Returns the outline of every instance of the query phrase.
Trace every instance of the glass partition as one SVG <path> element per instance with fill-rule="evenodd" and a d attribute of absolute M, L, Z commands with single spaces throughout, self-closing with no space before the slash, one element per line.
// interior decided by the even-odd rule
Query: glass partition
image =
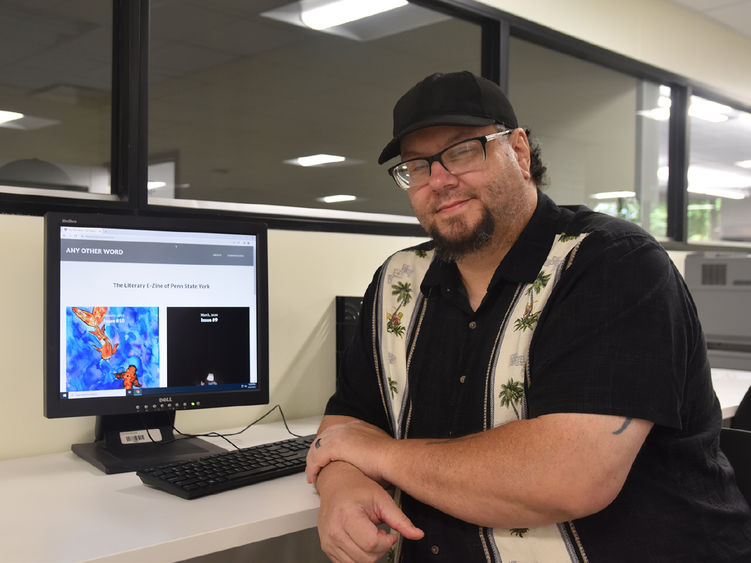
<path fill-rule="evenodd" d="M 751 114 L 698 96 L 691 96 L 689 110 L 689 140 L 690 146 L 688 176 L 688 242 L 704 242 L 727 241 L 751 242 Z"/>
<path fill-rule="evenodd" d="M 3 4 L 0 22 L 0 192 L 85 197 L 110 193 L 110 171 L 112 15 L 111 1 L 82 0 L 78 2 L 11 2 Z"/>
<path fill-rule="evenodd" d="M 407 198 L 390 180 L 385 167 L 375 163 L 381 150 L 391 136 L 393 104 L 404 91 L 432 72 L 465 69 L 480 73 L 481 26 L 410 4 L 346 24 L 317 30 L 303 24 L 302 4 L 275 1 L 197 0 L 189 3 L 165 0 L 151 6 L 149 121 L 149 201 L 189 200 L 313 208 L 402 215 L 412 215 Z"/>
<path fill-rule="evenodd" d="M 521 125 L 530 129 L 532 136 L 541 146 L 543 163 L 547 166 L 549 183 L 545 190 L 558 204 L 584 204 L 593 209 L 633 221 L 660 238 L 666 236 L 666 184 L 661 182 L 658 174 L 660 167 L 667 164 L 669 91 L 660 86 L 513 37 L 510 44 L 509 94 Z"/>

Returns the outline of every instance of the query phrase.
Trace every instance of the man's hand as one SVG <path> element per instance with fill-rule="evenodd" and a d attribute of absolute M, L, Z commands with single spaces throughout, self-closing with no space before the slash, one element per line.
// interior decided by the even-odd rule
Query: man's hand
<path fill-rule="evenodd" d="M 382 465 L 390 446 L 395 440 L 380 429 L 376 427 L 359 420 L 351 419 L 350 421 L 329 425 L 319 433 L 308 452 L 306 472 L 308 483 L 315 483 L 321 469 L 333 461 L 346 461 L 355 466 L 363 473 L 371 479 L 385 485 Z"/>
<path fill-rule="evenodd" d="M 318 528 L 322 549 L 334 563 L 368 563 L 377 561 L 397 542 L 397 536 L 379 528 L 379 524 L 385 524 L 408 539 L 420 539 L 424 533 L 412 524 L 384 489 L 353 466 L 343 462 L 335 462 L 325 468 L 317 482 L 321 503 L 318 521 Z"/>

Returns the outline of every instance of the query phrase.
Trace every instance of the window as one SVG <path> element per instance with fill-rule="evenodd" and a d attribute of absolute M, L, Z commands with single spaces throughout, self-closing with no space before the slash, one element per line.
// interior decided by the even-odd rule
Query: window
<path fill-rule="evenodd" d="M 401 94 L 431 72 L 465 69 L 499 78 L 507 86 L 521 122 L 540 143 L 549 178 L 547 192 L 560 204 L 580 204 L 633 221 L 658 237 L 678 243 L 751 242 L 751 188 L 749 108 L 711 99 L 715 94 L 697 86 L 702 96 L 691 96 L 691 81 L 491 8 L 486 2 L 447 0 L 382 0 L 395 8 L 345 23 L 323 24 L 305 10 L 328 0 L 131 0 L 75 0 L 47 2 L 4 2 L 0 22 L 0 202 L 4 211 L 37 214 L 63 208 L 184 214 L 183 208 L 216 210 L 221 214 L 250 214 L 280 228 L 408 234 L 420 232 L 404 193 L 396 188 L 376 158 L 391 136 L 392 106 Z M 673 171 L 688 167 L 688 193 L 680 193 L 681 175 L 672 175 L 670 199 L 667 193 L 668 137 L 671 91 L 668 82 L 676 87 L 672 145 Z M 369 9 L 381 2 L 345 0 Z M 723 114 L 721 121 L 707 119 L 713 112 Z M 682 108 L 693 108 L 686 124 Z"/>
<path fill-rule="evenodd" d="M 110 159 L 112 16 L 112 4 L 96 0 L 73 2 L 4 4 L 0 21 L 0 192 L 37 194 L 42 195 L 84 193 L 88 196 L 111 193 L 109 165 Z"/>
<path fill-rule="evenodd" d="M 660 166 L 667 163 L 667 118 L 669 114 L 669 103 L 665 106 L 659 85 L 641 80 L 513 37 L 510 44 L 509 94 L 521 125 L 530 129 L 532 135 L 541 145 L 543 163 L 547 166 L 549 185 L 544 189 L 558 204 L 584 204 L 593 209 L 633 221 L 658 236 L 666 235 L 666 185 L 659 182 L 658 171 Z M 650 110 L 664 106 L 664 111 L 656 113 Z"/>
<path fill-rule="evenodd" d="M 149 93 L 149 202 L 158 202 L 165 198 L 329 209 L 412 216 L 407 197 L 375 161 L 392 134 L 391 116 L 394 103 L 405 90 L 432 72 L 466 69 L 480 73 L 481 26 L 411 4 L 355 23 L 352 27 L 318 31 L 299 25 L 299 5 L 277 1 L 261 3 L 232 0 L 198 0 L 188 4 L 175 0 L 166 0 L 152 5 Z M 304 158 L 330 154 L 334 161 L 308 166 Z M 323 202 L 329 196 L 344 196 L 343 201 Z"/>
<path fill-rule="evenodd" d="M 688 242 L 734 241 L 751 242 L 751 132 L 751 114 L 698 96 L 691 96 L 689 108 L 689 140 L 690 146 L 688 176 Z"/>

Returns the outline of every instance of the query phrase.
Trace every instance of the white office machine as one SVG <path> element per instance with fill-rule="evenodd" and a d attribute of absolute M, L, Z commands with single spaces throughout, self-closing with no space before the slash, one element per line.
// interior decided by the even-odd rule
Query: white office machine
<path fill-rule="evenodd" d="M 686 256 L 685 269 L 686 281 L 696 304 L 707 342 L 710 363 L 713 368 L 725 368 L 745 370 L 751 370 L 751 254 L 733 253 L 697 253 Z"/>

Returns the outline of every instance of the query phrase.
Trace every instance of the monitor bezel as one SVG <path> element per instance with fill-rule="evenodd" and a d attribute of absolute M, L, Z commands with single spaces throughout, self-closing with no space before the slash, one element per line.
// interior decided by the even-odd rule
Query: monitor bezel
<path fill-rule="evenodd" d="M 189 217 L 114 215 L 91 213 L 69 213 L 51 212 L 44 215 L 44 415 L 48 418 L 142 414 L 155 411 L 152 405 L 156 404 L 158 412 L 255 405 L 269 404 L 269 375 L 268 242 L 267 225 L 258 222 Z M 60 398 L 60 323 L 60 229 L 64 226 L 77 226 L 193 232 L 237 233 L 257 236 L 256 255 L 256 293 L 257 327 L 256 335 L 257 363 L 257 388 L 226 391 L 219 390 L 186 392 L 179 393 L 179 401 L 171 401 L 174 395 L 168 392 L 138 396 L 65 399 Z"/>

